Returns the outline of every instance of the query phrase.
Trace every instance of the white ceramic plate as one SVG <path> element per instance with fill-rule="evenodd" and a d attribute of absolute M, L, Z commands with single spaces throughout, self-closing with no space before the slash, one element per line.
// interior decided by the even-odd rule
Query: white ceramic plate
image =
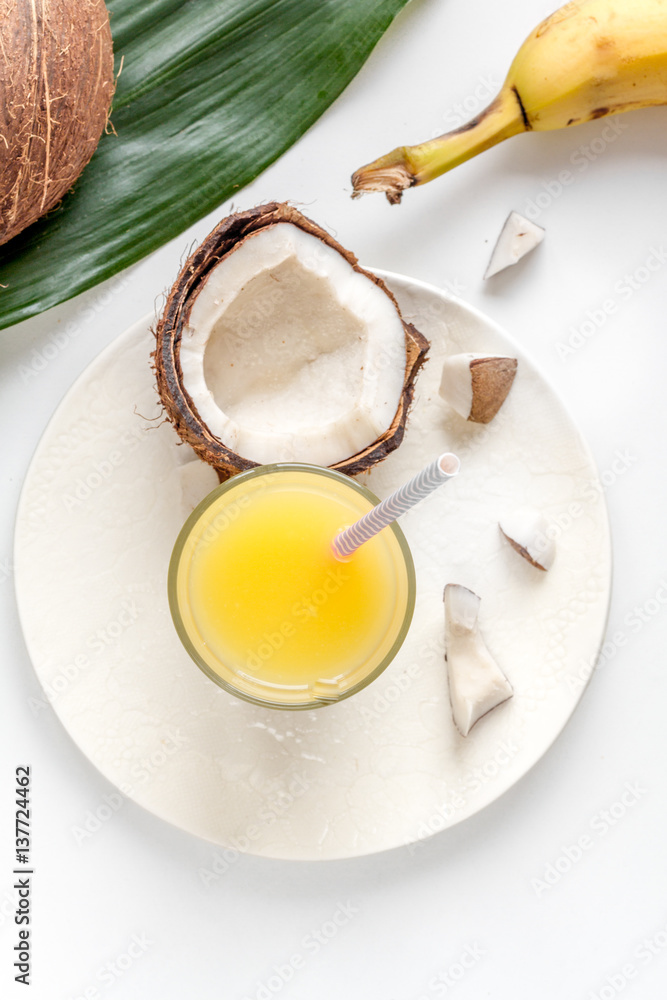
<path fill-rule="evenodd" d="M 160 420 L 149 357 L 152 347 L 149 318 L 135 325 L 99 356 L 65 397 L 38 447 L 23 490 L 16 528 L 16 582 L 21 619 L 30 655 L 49 702 L 83 752 L 126 795 L 169 822 L 222 846 L 276 858 L 327 859 L 357 856 L 415 842 L 478 812 L 516 782 L 544 753 L 566 723 L 582 693 L 602 643 L 610 594 L 611 558 L 606 508 L 591 455 L 557 396 L 515 343 L 489 319 L 434 287 L 394 275 L 385 275 L 405 314 L 432 341 L 403 445 L 364 480 L 381 498 L 445 449 L 460 454 L 461 475 L 402 519 L 418 575 L 417 608 L 410 633 L 395 663 L 367 689 L 336 706 L 292 713 L 258 708 L 229 696 L 201 673 L 179 645 L 167 608 L 166 575 L 171 549 L 185 516 L 217 481 Z M 481 625 L 488 645 L 514 686 L 515 696 L 479 722 L 466 740 L 452 724 L 443 654 L 443 585 L 460 581 L 482 595 Z M 519 358 L 518 378 L 496 419 L 487 426 L 465 423 L 439 399 L 437 391 L 443 357 L 463 350 L 510 354 Z M 547 574 L 531 568 L 500 536 L 497 520 L 520 504 L 543 510 L 557 535 L 557 561 Z"/>

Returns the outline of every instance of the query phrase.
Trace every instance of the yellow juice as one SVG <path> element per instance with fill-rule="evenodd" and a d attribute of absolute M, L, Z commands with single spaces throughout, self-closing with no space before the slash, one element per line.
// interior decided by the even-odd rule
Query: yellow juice
<path fill-rule="evenodd" d="M 383 531 L 342 562 L 333 555 L 330 543 L 337 533 L 372 508 L 377 499 L 347 477 L 311 466 L 265 466 L 234 478 L 210 495 L 187 522 L 176 545 L 170 572 L 170 599 L 176 627 L 189 652 L 214 680 L 240 696 L 275 707 L 314 707 L 348 696 L 383 670 L 405 637 L 414 602 L 414 580 L 412 564 L 405 540 L 396 525 Z"/>

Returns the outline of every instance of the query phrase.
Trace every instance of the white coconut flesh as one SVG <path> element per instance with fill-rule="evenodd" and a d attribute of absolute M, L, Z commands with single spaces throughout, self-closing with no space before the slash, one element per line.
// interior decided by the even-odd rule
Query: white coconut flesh
<path fill-rule="evenodd" d="M 448 357 L 444 362 L 439 393 L 452 407 L 455 411 L 465 419 L 468 419 L 472 409 L 473 401 L 473 390 L 470 364 L 474 359 L 486 356 L 472 353 L 465 353 Z"/>
<path fill-rule="evenodd" d="M 491 256 L 484 278 L 488 279 L 503 270 L 515 264 L 543 241 L 545 234 L 544 229 L 513 210 L 507 217 Z"/>
<path fill-rule="evenodd" d="M 290 223 L 278 223 L 247 238 L 213 269 L 196 297 L 181 341 L 180 356 L 183 383 L 208 430 L 236 453 L 255 462 L 300 461 L 330 466 L 367 447 L 391 426 L 403 389 L 406 360 L 405 335 L 402 319 L 390 297 L 369 278 L 355 270 L 337 250 Z"/>
<path fill-rule="evenodd" d="M 511 685 L 489 651 L 480 630 L 478 620 L 481 601 L 478 595 L 458 584 L 448 584 L 444 589 L 446 654 L 450 699 L 454 721 L 462 736 L 467 736 L 477 721 L 492 710 L 512 697 L 513 690 Z"/>

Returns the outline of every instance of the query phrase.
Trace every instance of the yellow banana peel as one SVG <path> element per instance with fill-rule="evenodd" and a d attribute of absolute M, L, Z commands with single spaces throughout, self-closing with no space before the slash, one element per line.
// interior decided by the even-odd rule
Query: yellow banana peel
<path fill-rule="evenodd" d="M 520 132 L 560 129 L 641 107 L 667 104 L 667 0 L 585 0 L 567 3 L 540 24 L 526 39 L 512 63 L 498 97 L 479 115 L 462 127 L 419 145 L 400 147 L 356 171 L 352 177 L 353 197 L 371 191 L 384 192 L 390 203 L 399 203 L 404 189 L 427 182 L 494 145 Z"/>

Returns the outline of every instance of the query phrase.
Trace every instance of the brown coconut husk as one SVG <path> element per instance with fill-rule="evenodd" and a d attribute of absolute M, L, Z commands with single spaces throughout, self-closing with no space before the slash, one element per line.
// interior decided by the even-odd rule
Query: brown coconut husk
<path fill-rule="evenodd" d="M 256 467 L 259 463 L 236 454 L 211 433 L 199 416 L 195 404 L 184 386 L 180 360 L 180 347 L 183 329 L 187 324 L 194 301 L 212 269 L 244 240 L 263 229 L 282 222 L 288 222 L 317 237 L 336 250 L 358 271 L 376 283 L 390 297 L 400 315 L 395 298 L 380 278 L 360 267 L 356 257 L 337 242 L 325 231 L 288 204 L 270 203 L 226 217 L 187 260 L 171 290 L 156 329 L 156 349 L 153 355 L 158 391 L 168 416 L 182 440 L 191 446 L 200 458 L 214 467 L 222 481 L 239 472 Z M 408 412 L 413 398 L 415 379 L 430 346 L 428 340 L 411 324 L 404 321 L 406 358 L 403 390 L 395 416 L 389 428 L 378 438 L 361 451 L 330 467 L 351 476 L 368 470 L 396 449 L 403 439 Z"/>
<path fill-rule="evenodd" d="M 0 209 L 0 243 L 5 243 L 52 208 L 66 193 L 91 158 L 106 124 L 114 88 L 112 43 L 108 12 L 102 0 L 0 0 Z"/>

